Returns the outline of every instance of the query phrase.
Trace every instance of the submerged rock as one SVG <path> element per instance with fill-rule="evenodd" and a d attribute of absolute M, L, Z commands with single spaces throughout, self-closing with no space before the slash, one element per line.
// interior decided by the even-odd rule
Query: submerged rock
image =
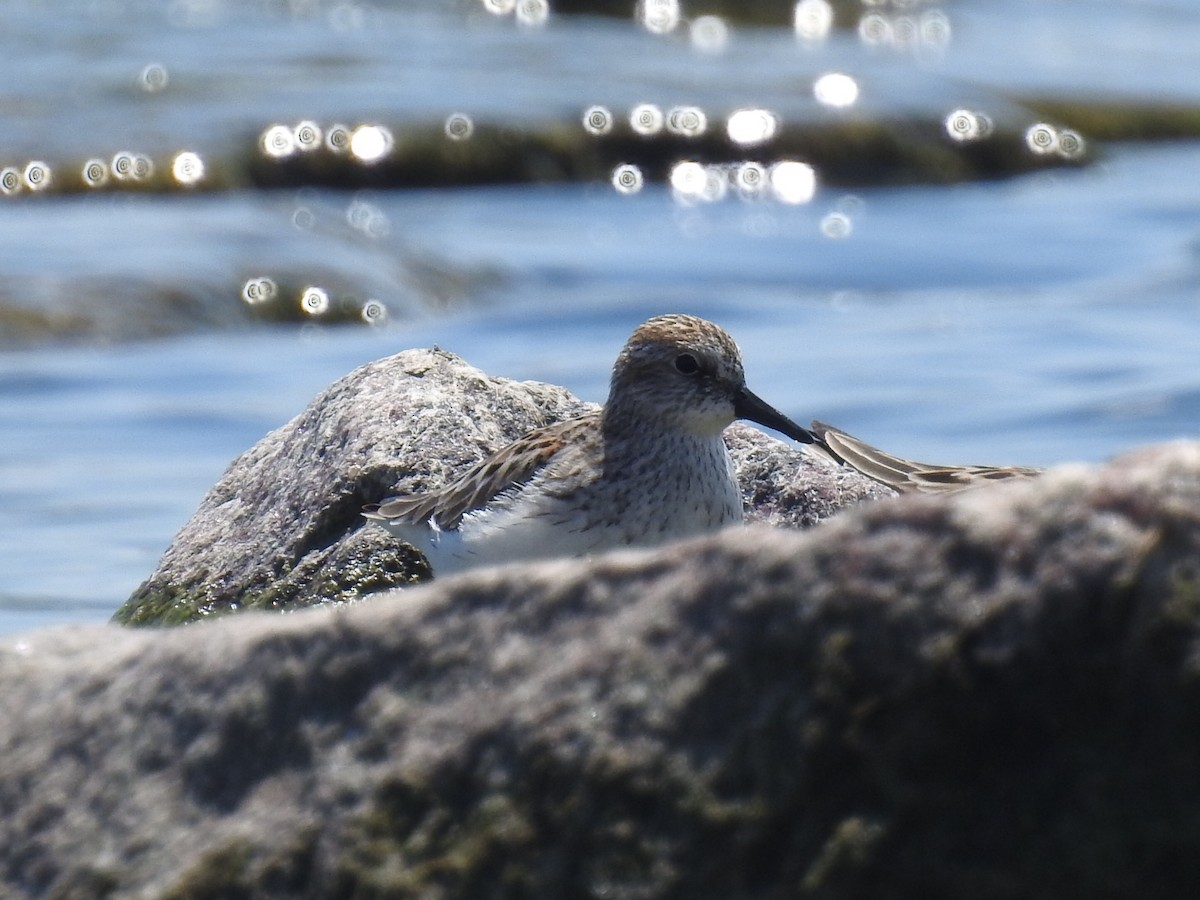
<path fill-rule="evenodd" d="M 363 505 L 397 492 L 417 492 L 444 484 L 487 455 L 531 429 L 579 413 L 588 407 L 559 386 L 489 377 L 452 354 L 437 350 L 411 350 L 362 366 L 316 397 L 307 409 L 235 460 L 172 542 L 156 570 L 115 614 L 123 624 L 177 624 L 228 610 L 251 608 L 283 609 L 354 600 L 380 589 L 427 579 L 430 572 L 418 553 L 360 517 Z M 890 495 L 890 491 L 849 470 L 841 469 L 745 426 L 736 425 L 726 432 L 746 498 L 748 520 L 808 526 L 859 500 Z"/>
<path fill-rule="evenodd" d="M 1200 444 L 1176 444 L 1125 457 L 1099 470 L 1075 468 L 947 498 L 916 496 L 865 506 L 808 531 L 752 527 L 646 552 L 484 570 L 344 608 L 286 616 L 244 615 L 172 631 L 85 627 L 10 638 L 0 652 L 4 728 L 0 734 L 0 891 L 4 896 L 553 897 L 1035 896 L 1178 897 L 1200 878 L 1200 768 Z"/>

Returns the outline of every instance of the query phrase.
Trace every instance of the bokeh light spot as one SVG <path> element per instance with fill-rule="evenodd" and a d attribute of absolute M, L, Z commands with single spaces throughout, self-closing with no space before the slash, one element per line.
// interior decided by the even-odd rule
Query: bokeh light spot
<path fill-rule="evenodd" d="M 706 177 L 704 166 L 694 161 L 682 161 L 672 167 L 669 177 L 669 182 L 676 195 L 683 198 L 698 198 L 703 194 Z"/>
<path fill-rule="evenodd" d="M 548 0 L 518 0 L 515 11 L 518 23 L 527 26 L 541 26 L 548 21 L 550 14 L 550 6 Z"/>
<path fill-rule="evenodd" d="M 0 170 L 0 192 L 6 195 L 10 195 L 18 193 L 23 189 L 23 183 L 21 172 L 14 167 L 8 166 Z"/>
<path fill-rule="evenodd" d="M 583 126 L 588 133 L 595 135 L 604 135 L 609 133 L 613 126 L 613 115 L 606 107 L 599 105 L 593 105 L 585 110 L 582 118 Z"/>
<path fill-rule="evenodd" d="M 304 231 L 310 230 L 316 225 L 316 217 L 313 211 L 307 206 L 300 206 L 295 209 L 292 214 L 292 223 L 295 228 Z"/>
<path fill-rule="evenodd" d="M 734 172 L 734 185 L 742 197 L 749 199 L 760 197 L 767 184 L 768 178 L 767 171 L 762 164 L 755 162 L 743 162 L 737 166 Z"/>
<path fill-rule="evenodd" d="M 664 125 L 664 116 L 662 110 L 656 105 L 649 103 L 642 103 L 632 109 L 630 115 L 630 126 L 638 134 L 647 136 L 659 133 Z"/>
<path fill-rule="evenodd" d="M 831 212 L 822 218 L 820 224 L 820 230 L 825 237 L 833 239 L 841 239 L 849 237 L 853 230 L 853 222 L 849 215 L 843 212 Z"/>
<path fill-rule="evenodd" d="M 1082 136 L 1072 130 L 1064 129 L 1058 133 L 1057 149 L 1059 154 L 1066 159 L 1076 159 L 1083 155 L 1086 149 L 1086 144 Z"/>
<path fill-rule="evenodd" d="M 195 185 L 205 177 L 205 166 L 203 160 L 197 153 L 190 151 L 181 151 L 173 158 L 171 168 L 172 176 L 178 184 L 186 186 Z"/>
<path fill-rule="evenodd" d="M 145 66 L 139 73 L 136 80 L 138 88 L 147 93 L 156 93 L 165 89 L 169 82 L 169 75 L 166 67 L 158 63 L 152 63 Z"/>
<path fill-rule="evenodd" d="M 1038 123 L 1028 128 L 1025 134 L 1025 141 L 1028 148 L 1035 154 L 1044 155 L 1057 152 L 1058 146 L 1058 131 L 1052 126 L 1045 123 Z"/>
<path fill-rule="evenodd" d="M 52 173 L 49 165 L 41 161 L 30 161 L 25 167 L 22 173 L 22 180 L 26 188 L 35 192 L 45 190 L 50 186 L 52 179 Z"/>
<path fill-rule="evenodd" d="M 819 77 L 814 83 L 813 92 L 815 99 L 823 105 L 836 108 L 843 108 L 851 106 L 857 101 L 859 94 L 859 88 L 857 82 L 850 76 L 840 73 L 828 73 Z"/>
<path fill-rule="evenodd" d="M 297 151 L 293 130 L 289 126 L 281 124 L 273 124 L 263 131 L 260 140 L 260 145 L 263 153 L 268 157 L 277 159 L 289 157 Z"/>
<path fill-rule="evenodd" d="M 85 185 L 92 188 L 102 187 L 108 183 L 110 176 L 108 165 L 103 159 L 94 158 L 86 161 L 81 170 L 81 177 Z"/>
<path fill-rule="evenodd" d="M 133 154 L 133 161 L 132 176 L 134 180 L 140 181 L 144 181 L 149 179 L 153 176 L 155 169 L 153 161 L 147 156 L 143 154 Z"/>
<path fill-rule="evenodd" d="M 362 162 L 368 164 L 375 163 L 383 159 L 391 152 L 394 142 L 390 130 L 380 125 L 362 125 L 354 129 L 350 137 L 349 148 L 352 155 Z"/>
<path fill-rule="evenodd" d="M 326 149 L 337 155 L 345 154 L 349 149 L 351 132 L 347 126 L 340 124 L 333 124 L 326 130 L 324 142 Z"/>
<path fill-rule="evenodd" d="M 274 299 L 278 291 L 276 283 L 270 277 L 260 277 L 247 280 L 242 289 L 242 298 L 248 305 L 257 305 L 268 302 Z"/>
<path fill-rule="evenodd" d="M 471 118 L 463 113 L 453 113 L 446 118 L 444 125 L 444 131 L 448 139 L 455 141 L 462 141 L 470 139 L 474 132 L 474 124 Z"/>
<path fill-rule="evenodd" d="M 631 194 L 639 192 L 644 184 L 643 174 L 638 166 L 631 164 L 622 164 L 614 168 L 611 177 L 611 184 L 616 191 L 623 194 Z"/>
<path fill-rule="evenodd" d="M 690 36 L 693 46 L 704 52 L 717 53 L 725 48 L 729 39 L 729 27 L 722 17 L 715 15 L 704 15 L 695 19 L 690 25 Z"/>
<path fill-rule="evenodd" d="M 667 115 L 666 124 L 667 129 L 670 133 L 686 137 L 697 137 L 705 133 L 707 129 L 707 117 L 703 110 L 695 106 L 679 106 L 671 109 Z"/>
<path fill-rule="evenodd" d="M 988 136 L 992 133 L 993 127 L 991 119 L 984 114 L 963 108 L 959 108 L 952 111 L 947 117 L 944 123 L 945 130 L 952 139 L 961 142 L 969 142 L 979 140 Z"/>
<path fill-rule="evenodd" d="M 657 34 L 666 34 L 676 29 L 681 21 L 681 12 L 678 0 L 640 0 L 638 6 L 637 17 L 642 26 L 652 33 Z"/>
<path fill-rule="evenodd" d="M 119 181 L 127 181 L 135 179 L 135 156 L 132 152 L 126 151 L 121 151 L 114 155 L 111 164 L 110 169 L 113 176 Z"/>
<path fill-rule="evenodd" d="M 801 0 L 796 5 L 794 11 L 794 28 L 798 37 L 807 41 L 817 42 L 825 40 L 832 28 L 834 20 L 834 11 L 828 0 Z"/>
<path fill-rule="evenodd" d="M 322 288 L 315 286 L 309 286 L 302 293 L 300 300 L 300 307 L 303 312 L 311 316 L 322 316 L 330 310 L 330 299 L 328 293 Z"/>
<path fill-rule="evenodd" d="M 950 42 L 952 35 L 952 30 L 949 18 L 942 10 L 928 10 L 920 17 L 920 40 L 923 46 L 940 49 L 946 47 Z"/>
<path fill-rule="evenodd" d="M 389 311 L 386 305 L 382 302 L 376 299 L 369 299 L 363 305 L 360 314 L 362 321 L 367 324 L 373 326 L 378 326 L 384 324 L 387 320 L 389 316 Z"/>
<path fill-rule="evenodd" d="M 778 117 L 769 110 L 758 108 L 736 110 L 727 120 L 727 133 L 731 141 L 743 146 L 751 146 L 767 142 L 775 136 L 778 128 Z"/>
<path fill-rule="evenodd" d="M 885 16 L 879 13 L 870 13 L 865 15 L 859 20 L 858 33 L 860 41 L 867 46 L 885 46 L 893 43 L 893 31 L 891 21 Z"/>
<path fill-rule="evenodd" d="M 786 160 L 773 164 L 769 171 L 769 180 L 773 194 L 780 202 L 799 205 L 809 202 L 814 196 L 816 189 L 816 174 L 811 165 L 798 161 Z"/>
<path fill-rule="evenodd" d="M 322 130 L 316 122 L 309 120 L 305 120 L 296 124 L 293 128 L 293 136 L 296 148 L 302 152 L 310 152 L 319 148 L 323 142 Z"/>

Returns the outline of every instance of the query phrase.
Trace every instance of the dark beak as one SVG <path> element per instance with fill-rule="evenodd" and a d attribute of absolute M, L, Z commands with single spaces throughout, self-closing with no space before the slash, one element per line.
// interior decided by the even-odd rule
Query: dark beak
<path fill-rule="evenodd" d="M 792 421 L 757 396 L 744 386 L 736 394 L 734 400 L 735 415 L 739 418 L 754 422 L 781 433 L 799 442 L 819 445 L 824 444 L 813 433 Z"/>

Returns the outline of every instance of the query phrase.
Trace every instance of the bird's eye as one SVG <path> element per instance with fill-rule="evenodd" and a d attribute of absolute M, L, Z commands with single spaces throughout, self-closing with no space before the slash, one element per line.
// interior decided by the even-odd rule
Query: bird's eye
<path fill-rule="evenodd" d="M 677 356 L 674 362 L 675 368 L 681 373 L 687 375 L 692 375 L 697 373 L 700 369 L 698 361 L 692 354 L 685 353 Z"/>

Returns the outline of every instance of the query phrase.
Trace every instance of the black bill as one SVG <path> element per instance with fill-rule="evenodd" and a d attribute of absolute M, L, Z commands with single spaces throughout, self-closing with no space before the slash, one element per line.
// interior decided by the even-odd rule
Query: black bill
<path fill-rule="evenodd" d="M 789 419 L 746 388 L 742 388 L 735 397 L 734 406 L 735 413 L 738 418 L 748 420 L 772 429 L 802 443 L 823 444 L 812 432 Z"/>

